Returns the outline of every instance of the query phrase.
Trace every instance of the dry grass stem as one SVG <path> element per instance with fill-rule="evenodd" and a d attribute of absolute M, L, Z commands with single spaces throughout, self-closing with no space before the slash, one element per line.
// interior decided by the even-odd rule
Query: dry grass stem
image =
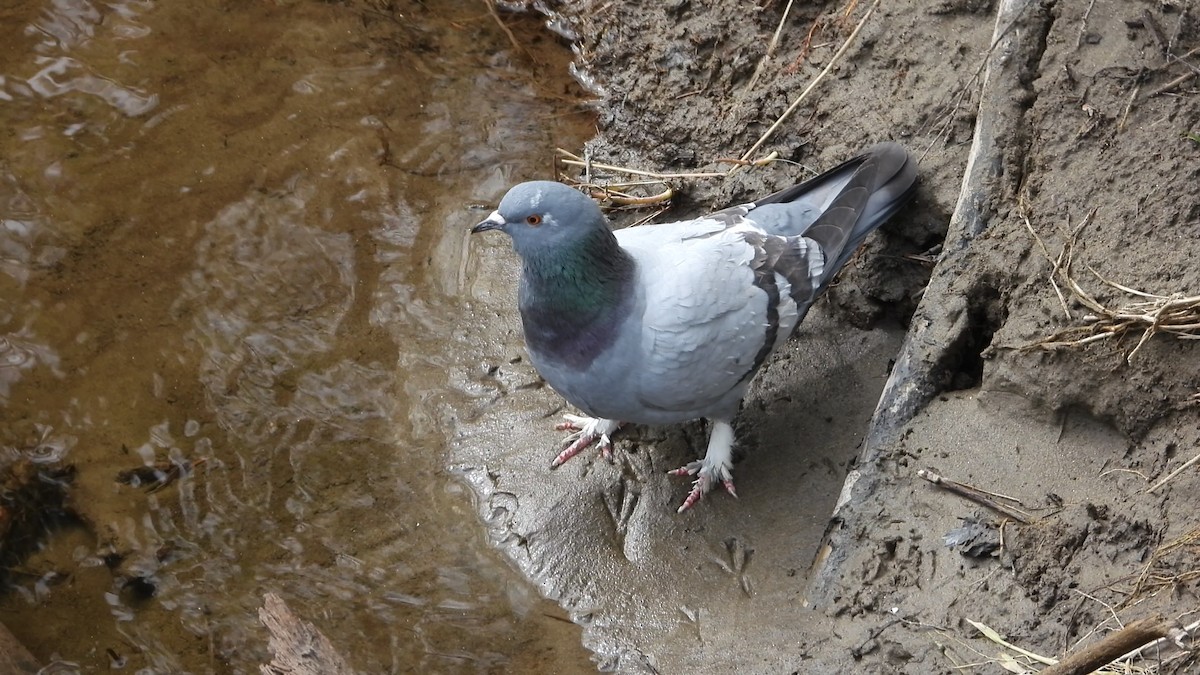
<path fill-rule="evenodd" d="M 964 619 L 970 624 L 978 630 L 988 639 L 995 643 L 1034 661 L 1047 665 L 1052 665 L 1058 662 L 1055 659 L 1037 654 L 1033 652 L 1026 650 L 1011 643 L 1002 638 L 997 631 L 982 623 L 968 619 Z"/>
<path fill-rule="evenodd" d="M 1147 493 L 1152 493 L 1183 472 L 1200 461 L 1200 454 L 1198 454 L 1170 473 L 1165 477 L 1146 490 Z"/>
<path fill-rule="evenodd" d="M 1082 317 L 1082 324 L 1069 327 L 1021 348 L 1053 351 L 1066 348 L 1074 348 L 1100 341 L 1118 339 L 1132 332 L 1141 331 L 1140 338 L 1125 358 L 1129 363 L 1146 342 L 1157 333 L 1171 334 L 1181 339 L 1200 339 L 1200 295 L 1179 292 L 1171 294 L 1149 293 L 1110 280 L 1088 267 L 1094 276 L 1107 287 L 1140 299 L 1115 307 L 1108 306 L 1084 289 L 1072 273 L 1075 260 L 1075 247 L 1079 234 L 1095 216 L 1094 209 L 1079 225 L 1071 231 L 1058 258 L 1052 262 L 1044 243 L 1027 221 L 1026 226 L 1033 235 L 1048 262 L 1052 264 L 1051 283 L 1069 317 L 1070 313 L 1058 283 L 1070 290 L 1074 299 L 1083 305 L 1090 313 Z"/>
<path fill-rule="evenodd" d="M 630 227 L 634 227 L 644 225 L 656 219 L 663 214 L 667 212 L 670 208 L 669 204 L 651 213 L 631 224 Z"/>
<path fill-rule="evenodd" d="M 616 189 L 628 187 L 624 185 L 599 185 L 586 183 L 576 186 L 585 188 L 592 198 L 605 200 L 616 206 L 648 206 L 661 204 L 670 201 L 674 195 L 674 190 L 668 186 L 664 191 L 647 196 L 638 196 Z"/>
<path fill-rule="evenodd" d="M 1046 260 L 1052 264 L 1052 269 L 1048 277 L 1050 283 L 1068 320 L 1074 319 L 1072 315 L 1063 293 L 1056 280 L 1057 273 L 1063 259 L 1063 255 L 1061 252 L 1057 259 L 1052 258 L 1047 247 L 1042 239 L 1033 228 L 1028 218 L 1023 216 L 1023 221 L 1027 229 L 1034 238 Z"/>
<path fill-rule="evenodd" d="M 577 181 L 576 185 L 603 190 L 605 196 L 611 199 L 615 196 L 614 203 L 633 206 L 662 203 L 672 197 L 674 193 L 670 185 L 663 193 L 649 197 L 637 197 L 620 193 L 617 184 L 604 185 L 594 184 L 592 180 L 592 169 L 603 171 L 664 181 L 680 179 L 726 178 L 748 166 L 763 166 L 772 162 L 781 161 L 776 151 L 755 160 L 750 159 L 798 107 L 815 88 L 829 73 L 849 48 L 883 0 L 874 0 L 853 30 L 823 69 L 792 103 L 789 107 L 745 153 L 737 159 L 723 158 L 715 161 L 734 165 L 725 171 L 658 172 L 596 162 L 587 157 L 580 157 L 562 148 L 557 149 L 556 166 L 569 166 L 583 169 L 584 177 L 582 181 Z M 763 59 L 758 68 L 762 69 L 776 47 L 792 6 L 793 2 L 789 0 L 777 29 Z M 858 0 L 850 0 L 843 15 L 848 18 L 858 6 Z M 484 0 L 493 16 L 499 21 L 494 5 L 494 0 Z M 756 71 L 748 88 L 752 87 L 760 74 Z M 505 31 L 516 46 L 515 38 L 505 26 Z"/>
<path fill-rule="evenodd" d="M 740 167 L 745 166 L 758 167 L 765 166 L 776 161 L 794 164 L 798 163 L 779 158 L 777 151 L 773 151 L 765 156 L 756 160 L 750 161 L 738 158 L 716 158 L 715 163 L 723 163 L 732 164 Z"/>
<path fill-rule="evenodd" d="M 726 172 L 690 172 L 670 173 L 656 172 L 625 167 L 586 160 L 560 148 L 558 152 L 564 159 L 557 160 L 562 164 L 588 169 L 589 174 L 591 169 L 596 169 L 629 175 L 660 179 L 718 178 L 727 176 Z"/>
<path fill-rule="evenodd" d="M 666 205 L 669 209 L 669 203 L 676 194 L 676 189 L 667 181 L 679 179 L 712 178 L 724 178 L 729 176 L 733 169 L 725 172 L 699 172 L 661 173 L 595 162 L 586 157 L 582 157 L 558 147 L 555 162 L 556 178 L 562 182 L 586 191 L 592 198 L 603 200 L 616 208 L 637 208 Z M 735 169 L 747 166 L 760 167 L 775 162 L 789 162 L 778 157 L 778 152 L 773 152 L 753 162 L 737 159 L 725 158 L 714 160 L 719 163 L 733 163 Z M 617 174 L 650 179 L 625 181 L 595 182 L 592 175 L 593 169 Z M 663 187 L 657 192 L 646 196 L 632 194 L 627 190 L 657 185 Z M 582 167 L 584 175 L 581 180 L 570 176 L 561 170 L 561 166 Z M 667 209 L 663 208 L 649 219 L 656 217 Z"/>
<path fill-rule="evenodd" d="M 1125 107 L 1117 125 L 1117 131 L 1120 132 L 1124 130 L 1134 103 L 1141 90 L 1141 85 L 1137 84 L 1133 88 L 1128 99 Z"/>
<path fill-rule="evenodd" d="M 749 160 L 799 106 L 815 88 L 828 74 L 848 49 L 866 23 L 883 0 L 874 0 L 862 18 L 825 67 L 801 93 L 785 111 L 751 147 L 741 156 L 741 160 Z"/>
<path fill-rule="evenodd" d="M 1118 468 L 1114 468 L 1103 471 L 1097 475 L 1101 478 L 1114 473 L 1126 473 L 1138 476 L 1146 482 L 1149 482 L 1149 478 L 1142 472 L 1130 469 Z"/>
<path fill-rule="evenodd" d="M 779 23 L 768 45 L 766 50 L 744 91 L 749 92 L 753 90 L 762 72 L 773 55 L 775 50 L 778 45 L 783 29 L 790 14 L 794 0 L 788 0 L 787 4 L 782 15 Z"/>
<path fill-rule="evenodd" d="M 1147 595 L 1152 595 L 1165 588 L 1175 588 L 1183 584 L 1200 580 L 1200 569 L 1192 568 L 1200 554 L 1200 526 L 1170 542 L 1159 546 L 1151 555 L 1150 559 L 1138 575 L 1131 590 L 1124 600 L 1119 604 L 1118 608 L 1128 607 Z M 1181 572 L 1175 570 L 1184 564 L 1189 567 Z"/>

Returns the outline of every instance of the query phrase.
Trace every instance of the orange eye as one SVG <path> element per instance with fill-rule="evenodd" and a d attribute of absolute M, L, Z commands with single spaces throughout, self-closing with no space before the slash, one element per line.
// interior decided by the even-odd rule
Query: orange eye
<path fill-rule="evenodd" d="M 534 214 L 530 215 L 525 219 L 527 223 L 532 226 L 539 226 L 542 222 L 542 218 L 540 215 Z"/>

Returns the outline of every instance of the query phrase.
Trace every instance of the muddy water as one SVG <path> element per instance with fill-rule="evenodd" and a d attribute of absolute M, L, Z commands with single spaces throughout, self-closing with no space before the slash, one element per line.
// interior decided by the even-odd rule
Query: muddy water
<path fill-rule="evenodd" d="M 464 205 L 489 202 L 514 178 L 544 174 L 552 146 L 577 147 L 590 130 L 576 90 L 564 80 L 569 53 L 535 22 L 508 18 L 519 52 L 480 2 L 445 2 L 434 12 L 415 3 L 225 2 L 38 0 L 0 8 L 0 439 L 5 463 L 23 457 L 43 466 L 75 466 L 70 499 L 79 520 L 63 522 L 9 576 L 0 618 L 41 660 L 92 673 L 118 666 L 129 672 L 253 672 L 268 657 L 256 614 L 264 592 L 273 591 L 324 630 L 358 668 L 371 672 L 572 671 L 589 666 L 576 629 L 486 546 L 467 493 L 443 468 L 454 403 L 471 381 L 462 351 L 474 330 L 455 321 L 458 295 L 472 279 L 465 261 L 466 229 L 479 215 Z M 116 481 L 123 469 L 192 466 L 181 479 L 154 493 Z"/>

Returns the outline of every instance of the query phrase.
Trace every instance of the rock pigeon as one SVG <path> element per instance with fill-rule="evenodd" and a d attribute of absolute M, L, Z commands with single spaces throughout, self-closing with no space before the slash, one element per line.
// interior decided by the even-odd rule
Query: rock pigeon
<path fill-rule="evenodd" d="M 494 212 L 472 228 L 471 233 L 500 229 L 509 235 L 522 263 L 519 309 L 530 359 L 548 385 L 588 416 L 571 416 L 558 428 L 574 430 L 570 444 L 551 463 L 555 468 L 597 440 L 603 456 L 611 457 L 611 435 L 623 424 L 670 424 L 706 417 L 712 425 L 705 457 L 669 473 L 697 477 L 679 512 L 689 509 L 719 481 L 735 497 L 731 468 L 734 433 L 731 424 L 751 379 L 771 352 L 787 340 L 817 298 L 869 233 L 893 215 L 914 194 L 917 178 L 916 161 L 900 145 L 882 142 L 824 174 L 751 203 L 732 207 L 693 220 L 612 230 L 596 203 L 576 189 L 552 181 L 532 181 L 511 187 Z"/>

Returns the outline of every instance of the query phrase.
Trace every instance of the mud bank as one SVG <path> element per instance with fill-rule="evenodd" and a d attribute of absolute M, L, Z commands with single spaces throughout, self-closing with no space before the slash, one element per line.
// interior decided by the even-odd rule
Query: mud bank
<path fill-rule="evenodd" d="M 664 475 L 702 444 L 702 426 L 634 431 L 620 442 L 617 465 L 589 457 L 550 474 L 560 402 L 522 359 L 514 306 L 515 264 L 502 242 L 478 245 L 472 262 L 491 283 L 471 289 L 471 310 L 501 332 L 484 357 L 501 394 L 462 419 L 452 460 L 475 489 L 493 538 L 543 590 L 571 612 L 602 668 L 626 672 L 727 672 L 734 666 L 772 672 L 952 672 L 970 662 L 976 672 L 998 672 L 1001 661 L 1041 665 L 986 638 L 971 621 L 984 623 L 1024 649 L 1055 659 L 1147 614 L 1195 622 L 1197 517 L 1191 497 L 1200 487 L 1200 469 L 1156 485 L 1199 451 L 1200 344 L 1162 331 L 1143 340 L 1146 324 L 1097 321 L 1133 302 L 1200 295 L 1200 195 L 1200 99 L 1183 55 L 1200 45 L 1200 22 L 1188 3 L 982 2 L 807 3 L 750 8 L 731 0 L 661 3 L 649 8 L 621 0 L 559 7 L 579 38 L 577 66 L 598 84 L 599 134 L 586 148 L 592 161 L 667 173 L 729 170 L 728 158 L 781 158 L 716 179 L 668 178 L 679 195 L 666 218 L 683 217 L 769 192 L 879 140 L 900 140 L 921 157 L 922 186 L 914 204 L 878 236 L 759 378 L 738 421 L 740 501 L 714 494 L 690 514 L 674 515 L 685 486 Z M 915 477 L 921 467 L 1019 500 L 1026 523 L 1014 522 Z M 944 545 L 943 536 L 977 513 L 1004 535 L 992 553 L 972 558 Z M 748 153 L 861 25 L 861 29 L 812 94 L 752 153 Z M 1196 658 L 1182 655 L 1153 666 L 1160 672 L 1188 672 Z"/>

